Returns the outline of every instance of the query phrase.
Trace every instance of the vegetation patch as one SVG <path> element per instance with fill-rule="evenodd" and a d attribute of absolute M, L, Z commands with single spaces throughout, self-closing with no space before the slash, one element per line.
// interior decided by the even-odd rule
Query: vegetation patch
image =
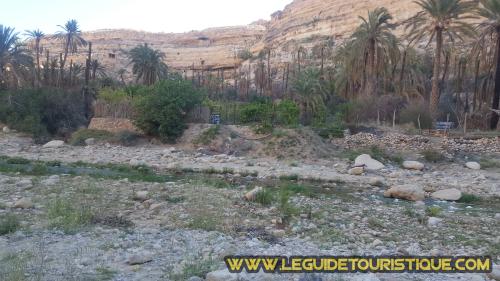
<path fill-rule="evenodd" d="M 463 193 L 461 198 L 457 202 L 469 204 L 471 203 L 475 203 L 481 201 L 481 198 L 475 195 L 466 193 Z"/>
<path fill-rule="evenodd" d="M 77 146 L 84 146 L 86 145 L 85 141 L 88 139 L 94 139 L 97 141 L 108 141 L 112 139 L 113 135 L 112 133 L 105 131 L 101 130 L 85 129 L 81 129 L 72 134 L 72 135 L 68 142 L 70 145 Z"/>
<path fill-rule="evenodd" d="M 20 223 L 19 219 L 16 215 L 12 214 L 1 214 L 0 217 L 0 236 L 8 234 L 13 233 L 19 229 L 20 227 Z"/>
<path fill-rule="evenodd" d="M 47 209 L 47 216 L 49 220 L 49 227 L 60 230 L 67 234 L 75 234 L 84 227 L 90 225 L 94 216 L 93 212 L 91 211 L 90 207 L 82 205 L 76 204 L 65 199 L 60 198 L 53 201 L 48 204 Z"/>
<path fill-rule="evenodd" d="M 212 143 L 215 138 L 219 135 L 220 131 L 220 126 L 218 125 L 216 125 L 206 130 L 196 138 L 193 142 L 196 145 L 200 145 L 200 144 L 204 145 L 208 145 Z"/>

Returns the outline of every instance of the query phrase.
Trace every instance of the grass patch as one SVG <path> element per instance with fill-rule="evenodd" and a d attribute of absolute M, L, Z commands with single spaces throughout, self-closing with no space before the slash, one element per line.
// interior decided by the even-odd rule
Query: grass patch
<path fill-rule="evenodd" d="M 182 196 L 171 196 L 167 195 L 162 198 L 162 199 L 169 203 L 176 204 L 184 202 L 186 199 L 186 197 Z"/>
<path fill-rule="evenodd" d="M 220 131 L 220 125 L 216 125 L 206 130 L 196 138 L 193 142 L 193 144 L 198 145 L 210 145 L 215 138 L 219 135 Z"/>
<path fill-rule="evenodd" d="M 283 223 L 284 223 L 288 224 L 294 216 L 298 214 L 299 210 L 289 202 L 290 196 L 290 192 L 284 188 L 282 187 L 279 193 L 279 204 L 278 208 L 280 212 Z"/>
<path fill-rule="evenodd" d="M 457 201 L 460 203 L 467 203 L 465 204 L 475 203 L 481 201 L 481 198 L 475 195 L 466 193 L 463 193 L 461 198 Z"/>
<path fill-rule="evenodd" d="M 492 159 L 482 158 L 479 163 L 480 163 L 481 167 L 481 168 L 485 169 L 500 168 L 500 161 L 497 161 Z"/>
<path fill-rule="evenodd" d="M 1 236 L 16 232 L 20 227 L 20 223 L 18 217 L 13 214 L 2 214 L 4 215 L 0 215 L 0 236 Z"/>
<path fill-rule="evenodd" d="M 107 141 L 112 139 L 114 135 L 112 133 L 105 131 L 101 130 L 85 129 L 80 129 L 72 134 L 72 135 L 68 142 L 70 145 L 77 146 L 84 146 L 86 145 L 85 140 L 92 138 L 96 140 L 97 141 Z"/>
<path fill-rule="evenodd" d="M 95 270 L 98 276 L 98 280 L 103 281 L 105 281 L 112 280 L 117 273 L 117 272 L 107 267 L 104 267 L 100 266 L 102 267 L 97 267 Z"/>
<path fill-rule="evenodd" d="M 441 215 L 442 211 L 442 209 L 438 206 L 430 206 L 432 207 L 427 207 L 425 211 L 426 215 L 430 217 L 439 217 Z"/>
<path fill-rule="evenodd" d="M 206 278 L 206 275 L 216 269 L 217 263 L 213 260 L 203 260 L 202 262 L 196 262 L 186 263 L 181 272 L 177 274 L 170 274 L 170 279 L 174 281 L 183 281 L 187 280 L 191 277 L 198 277 L 203 279 Z"/>
<path fill-rule="evenodd" d="M 48 205 L 47 215 L 49 220 L 49 227 L 60 230 L 67 234 L 75 234 L 84 227 L 90 225 L 92 220 L 94 216 L 90 208 L 83 206 L 78 206 L 66 200 L 62 199 L 57 199 Z"/>
<path fill-rule="evenodd" d="M 6 163 L 9 164 L 15 164 L 22 165 L 29 164 L 30 162 L 30 160 L 18 157 L 13 157 L 15 158 L 11 158 L 7 159 Z"/>
<path fill-rule="evenodd" d="M 259 203 L 264 206 L 269 206 L 273 203 L 274 199 L 274 195 L 269 189 L 265 189 L 260 191 L 255 195 L 255 202 Z"/>
<path fill-rule="evenodd" d="M 439 151 L 437 150 L 432 149 L 428 149 L 421 152 L 422 155 L 427 162 L 436 163 L 443 162 L 445 159 L 444 155 Z"/>
<path fill-rule="evenodd" d="M 279 177 L 280 180 L 285 181 L 297 181 L 299 179 L 299 175 L 295 174 L 290 174 L 292 175 L 283 175 Z"/>
<path fill-rule="evenodd" d="M 218 222 L 215 217 L 207 214 L 202 215 L 202 214 L 196 216 L 188 223 L 187 227 L 191 229 L 197 229 L 207 231 L 216 231 L 217 229 Z"/>
<path fill-rule="evenodd" d="M 287 183 L 283 185 L 283 190 L 287 192 L 291 195 L 295 194 L 299 194 L 312 198 L 317 198 L 317 194 L 314 191 L 310 186 L 294 183 Z"/>
<path fill-rule="evenodd" d="M 367 222 L 368 222 L 369 227 L 373 229 L 381 229 L 385 228 L 385 227 L 382 221 L 376 218 L 372 217 L 370 217 Z"/>

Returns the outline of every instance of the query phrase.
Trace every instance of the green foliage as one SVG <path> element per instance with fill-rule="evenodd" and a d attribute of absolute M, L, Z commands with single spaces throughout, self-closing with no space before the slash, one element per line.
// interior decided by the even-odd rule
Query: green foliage
<path fill-rule="evenodd" d="M 427 207 L 425 211 L 427 216 L 433 217 L 437 217 L 441 214 L 442 210 L 439 206 L 430 206 L 432 207 Z"/>
<path fill-rule="evenodd" d="M 433 120 L 432 115 L 427 106 L 423 103 L 412 103 L 402 110 L 400 114 L 400 123 L 405 124 L 411 123 L 416 127 L 414 128 L 419 128 L 419 119 L 420 121 L 420 129 L 433 129 Z"/>
<path fill-rule="evenodd" d="M 215 231 L 217 228 L 218 222 L 215 217 L 212 216 L 207 214 L 199 214 L 194 217 L 188 224 L 188 228 L 193 229 L 197 229 L 207 231 Z"/>
<path fill-rule="evenodd" d="M 73 203 L 65 199 L 57 199 L 48 205 L 47 215 L 50 222 L 50 227 L 61 230 L 67 234 L 73 234 L 77 232 L 82 228 L 90 224 L 93 218 L 93 214 L 89 207 L 81 206 L 77 206 Z"/>
<path fill-rule="evenodd" d="M 30 160 L 22 158 L 16 157 L 12 158 L 7 159 L 6 163 L 9 164 L 13 164 L 24 165 L 30 163 Z"/>
<path fill-rule="evenodd" d="M 277 123 L 278 123 L 284 126 L 296 126 L 299 124 L 300 110 L 298 106 L 294 101 L 290 100 L 282 100 L 278 105 L 276 109 L 277 119 Z"/>
<path fill-rule="evenodd" d="M 247 49 L 243 50 L 242 50 L 238 52 L 238 58 L 240 58 L 242 60 L 248 60 L 253 58 L 253 55 L 251 51 Z"/>
<path fill-rule="evenodd" d="M 18 217 L 12 214 L 1 214 L 0 217 L 0 236 L 15 232 L 19 229 L 20 225 L 20 223 Z"/>
<path fill-rule="evenodd" d="M 191 277 L 195 277 L 206 278 L 206 275 L 215 269 L 216 269 L 217 263 L 213 260 L 204 260 L 202 261 L 192 262 L 184 265 L 182 272 L 175 274 L 170 274 L 170 279 L 174 281 L 183 281 L 187 280 Z"/>
<path fill-rule="evenodd" d="M 273 104 L 266 100 L 261 100 L 263 101 L 258 101 L 246 104 L 241 108 L 240 117 L 241 122 L 246 124 L 253 123 L 261 123 L 263 124 L 272 122 L 273 108 Z"/>
<path fill-rule="evenodd" d="M 159 80 L 167 76 L 167 65 L 163 61 L 165 54 L 159 50 L 152 49 L 148 44 L 144 44 L 136 47 L 129 51 L 128 55 L 132 66 L 132 71 L 135 76 L 136 74 L 136 80 L 141 81 L 145 85 L 153 85 Z"/>
<path fill-rule="evenodd" d="M 121 131 L 117 133 L 112 137 L 111 142 L 119 144 L 123 146 L 136 146 L 139 141 L 141 137 L 141 135 L 137 133 L 125 130 L 126 131 Z"/>
<path fill-rule="evenodd" d="M 10 91 L 0 92 L 0 121 L 19 131 L 28 133 L 33 135 L 36 141 L 41 142 L 47 141 L 51 135 L 62 134 L 66 134 L 73 131 L 77 128 L 86 125 L 88 112 L 86 106 L 87 100 L 81 92 L 74 92 L 65 90 L 48 88 L 41 88 L 39 89 L 25 89 L 14 91 Z"/>
<path fill-rule="evenodd" d="M 76 146 L 84 146 L 85 144 L 85 140 L 92 138 L 96 140 L 97 141 L 105 141 L 110 140 L 113 136 L 113 134 L 109 132 L 100 130 L 86 129 L 80 129 L 72 134 L 71 139 L 67 142 L 71 145 Z"/>
<path fill-rule="evenodd" d="M 272 204 L 274 200 L 274 195 L 270 190 L 266 189 L 263 190 L 258 192 L 255 196 L 255 202 L 259 203 L 264 206 L 268 206 Z"/>
<path fill-rule="evenodd" d="M 124 89 L 115 89 L 107 87 L 100 90 L 99 91 L 98 98 L 101 99 L 109 104 L 113 104 L 120 103 L 126 101 L 127 101 L 131 98 L 131 94 Z"/>
<path fill-rule="evenodd" d="M 457 201 L 461 203 L 465 203 L 468 204 L 473 203 L 481 201 L 481 198 L 475 195 L 466 193 L 463 193 L 461 198 Z"/>
<path fill-rule="evenodd" d="M 219 125 L 216 125 L 206 130 L 196 138 L 193 142 L 196 145 L 200 145 L 200 144 L 204 145 L 208 145 L 211 144 L 214 139 L 219 135 L 220 127 Z"/>
<path fill-rule="evenodd" d="M 158 137 L 164 142 L 175 142 L 183 133 L 187 127 L 186 122 L 187 113 L 202 102 L 203 98 L 201 92 L 194 87 L 191 82 L 180 79 L 173 79 L 159 82 L 148 89 L 148 93 L 141 96 L 134 105 L 136 113 L 134 123 L 147 134 Z"/>

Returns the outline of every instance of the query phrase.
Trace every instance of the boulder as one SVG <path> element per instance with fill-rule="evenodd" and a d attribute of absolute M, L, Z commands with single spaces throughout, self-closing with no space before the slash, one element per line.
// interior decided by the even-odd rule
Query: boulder
<path fill-rule="evenodd" d="M 481 165 L 479 163 L 475 162 L 468 162 L 464 165 L 468 168 L 474 170 L 479 170 L 481 169 Z"/>
<path fill-rule="evenodd" d="M 263 189 L 262 187 L 255 187 L 255 188 L 248 192 L 244 195 L 244 198 L 249 201 L 254 201 L 256 199 L 256 195 L 260 192 L 264 190 Z"/>
<path fill-rule="evenodd" d="M 131 159 L 129 162 L 130 165 L 133 166 L 141 166 L 146 164 L 145 161 L 137 159 Z"/>
<path fill-rule="evenodd" d="M 414 170 L 418 170 L 420 171 L 424 169 L 424 164 L 417 161 L 405 161 L 403 162 L 403 166 L 405 169 Z"/>
<path fill-rule="evenodd" d="M 425 199 L 425 192 L 422 187 L 417 185 L 408 184 L 406 185 L 400 185 L 394 186 L 384 192 L 385 197 L 402 199 L 406 200 L 415 201 L 421 201 Z"/>
<path fill-rule="evenodd" d="M 353 175 L 362 175 L 364 172 L 364 167 L 353 167 L 355 168 L 351 168 L 348 172 L 348 174 Z"/>
<path fill-rule="evenodd" d="M 429 217 L 428 222 L 428 227 L 436 227 L 440 225 L 442 223 L 443 219 L 438 218 L 434 217 Z"/>
<path fill-rule="evenodd" d="M 152 256 L 148 253 L 139 253 L 129 256 L 126 262 L 129 265 L 138 265 L 147 263 L 152 261 L 153 260 Z"/>
<path fill-rule="evenodd" d="M 49 142 L 44 145 L 43 144 L 43 148 L 56 148 L 64 146 L 64 141 L 58 140 L 54 140 Z"/>
<path fill-rule="evenodd" d="M 10 131 L 11 131 L 9 127 L 5 126 L 4 126 L 2 130 L 4 133 L 10 133 Z"/>
<path fill-rule="evenodd" d="M 431 194 L 431 196 L 432 198 L 437 200 L 454 201 L 459 201 L 462 196 L 462 192 L 459 190 L 455 188 L 451 188 L 453 189 L 447 189 L 438 191 Z"/>
<path fill-rule="evenodd" d="M 146 191 L 138 191 L 134 193 L 133 200 L 138 201 L 144 202 L 145 201 L 149 199 L 149 193 Z"/>
<path fill-rule="evenodd" d="M 30 189 L 33 187 L 33 183 L 31 179 L 24 179 L 17 182 L 16 183 L 16 187 L 23 189 L 23 190 Z"/>
<path fill-rule="evenodd" d="M 30 209 L 34 207 L 34 205 L 30 199 L 26 198 L 21 198 L 15 202 L 13 206 L 14 208 L 23 209 Z"/>
<path fill-rule="evenodd" d="M 385 180 L 384 178 L 380 177 L 374 177 L 369 179 L 369 183 L 371 186 L 382 187 L 386 185 Z"/>
<path fill-rule="evenodd" d="M 90 138 L 85 140 L 85 144 L 88 146 L 94 145 L 96 143 L 96 139 L 94 138 Z"/>
<path fill-rule="evenodd" d="M 47 186 L 55 185 L 56 184 L 60 181 L 60 177 L 57 175 L 53 175 L 46 179 L 41 181 L 41 184 Z"/>
<path fill-rule="evenodd" d="M 355 159 L 355 166 L 363 166 L 368 170 L 379 170 L 385 168 L 385 166 L 380 162 L 374 159 L 369 155 L 368 154 L 364 154 L 359 156 Z"/>

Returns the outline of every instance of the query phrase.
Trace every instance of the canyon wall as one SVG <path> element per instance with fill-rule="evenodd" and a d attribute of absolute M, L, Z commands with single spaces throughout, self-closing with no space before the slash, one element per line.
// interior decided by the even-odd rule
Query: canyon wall
<path fill-rule="evenodd" d="M 186 75 L 193 75 L 192 68 L 197 69 L 215 70 L 222 69 L 229 73 L 233 73 L 233 68 L 239 68 L 243 65 L 243 60 L 238 57 L 238 53 L 244 50 L 250 50 L 255 56 L 267 46 L 273 49 L 272 59 L 273 63 L 292 61 L 294 50 L 299 47 L 310 49 L 325 40 L 341 41 L 350 35 L 360 22 L 359 16 L 366 16 L 368 11 L 378 7 L 386 7 L 394 17 L 394 22 L 400 22 L 415 14 L 418 10 L 412 0 L 295 0 L 281 11 L 275 12 L 269 22 L 261 21 L 245 26 L 215 28 L 178 34 L 168 33 L 154 33 L 126 30 L 103 30 L 83 33 L 83 38 L 93 43 L 93 58 L 99 60 L 105 67 L 107 72 L 115 76 L 119 69 L 129 69 L 126 77 L 131 78 L 130 68 L 126 52 L 137 45 L 146 43 L 154 48 L 163 51 L 166 55 L 166 62 L 171 68 L 182 72 Z M 52 55 L 57 56 L 62 50 L 62 43 L 51 40 L 47 40 L 42 43 L 45 49 L 50 49 Z M 77 54 L 71 55 L 68 61 L 72 60 L 76 63 L 84 63 L 86 54 L 84 49 L 80 49 Z"/>

